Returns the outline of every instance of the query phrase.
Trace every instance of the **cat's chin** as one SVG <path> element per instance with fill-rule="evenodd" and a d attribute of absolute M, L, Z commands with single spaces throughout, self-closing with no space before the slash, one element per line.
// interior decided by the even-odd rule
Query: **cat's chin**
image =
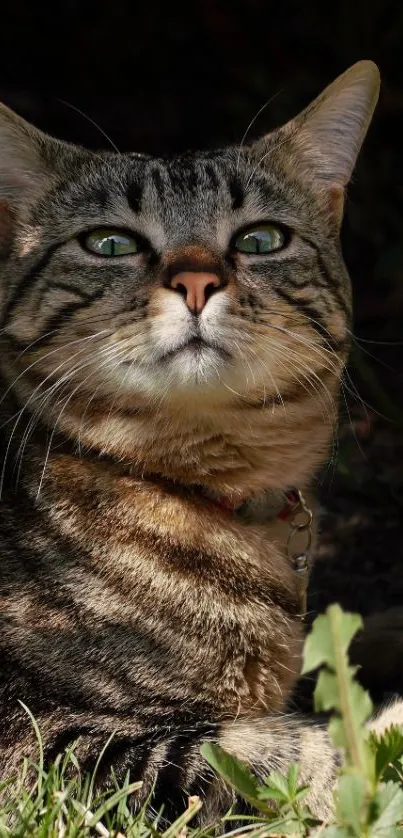
<path fill-rule="evenodd" d="M 214 347 L 198 340 L 192 340 L 182 348 L 174 352 L 170 352 L 163 356 L 155 366 L 162 374 L 165 381 L 169 379 L 170 385 L 174 387 L 185 388 L 201 387 L 205 385 L 211 386 L 215 384 L 220 387 L 221 377 L 231 363 L 230 355 L 219 347 Z"/>
<path fill-rule="evenodd" d="M 156 360 L 145 364 L 136 365 L 124 372 L 124 379 L 123 386 L 126 392 L 131 390 L 153 396 L 162 397 L 175 392 L 182 393 L 201 391 L 222 390 L 223 381 L 233 373 L 233 364 L 229 355 L 224 350 L 201 343 L 193 341 L 179 349 L 167 352 Z"/>

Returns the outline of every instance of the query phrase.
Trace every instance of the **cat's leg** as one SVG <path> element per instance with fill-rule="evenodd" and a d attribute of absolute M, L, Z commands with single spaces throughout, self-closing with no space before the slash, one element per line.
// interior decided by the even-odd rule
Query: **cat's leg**
<path fill-rule="evenodd" d="M 312 812 L 318 819 L 326 821 L 331 815 L 333 808 L 333 792 L 342 756 L 332 745 L 325 725 L 317 724 L 315 720 L 294 716 L 284 716 L 237 720 L 223 723 L 200 722 L 200 716 L 184 720 L 178 710 L 171 713 L 163 710 L 164 720 L 160 714 L 159 723 L 148 725 L 144 718 L 100 716 L 89 713 L 70 713 L 65 711 L 37 719 L 43 737 L 45 761 L 49 763 L 67 746 L 79 739 L 75 752 L 83 772 L 91 772 L 108 738 L 114 735 L 98 767 L 98 784 L 104 788 L 110 784 L 112 766 L 119 782 L 123 782 L 128 770 L 131 781 L 142 780 L 143 786 L 133 799 L 133 807 L 142 804 L 154 788 L 151 807 L 158 811 L 163 804 L 165 817 L 172 820 L 186 808 L 188 796 L 198 794 L 203 802 L 199 821 L 205 824 L 215 822 L 233 804 L 242 809 L 243 804 L 220 778 L 216 777 L 201 756 L 200 747 L 206 741 L 215 742 L 250 766 L 252 772 L 261 777 L 276 769 L 285 772 L 290 763 L 298 763 L 300 767 L 299 781 L 310 786 L 307 800 Z M 7 750 L 2 750 L 1 760 L 4 777 L 17 771 L 23 757 L 29 755 L 35 760 L 35 743 L 33 733 L 26 727 L 24 736 Z M 403 724 L 403 702 L 397 702 L 379 713 L 369 724 L 370 729 L 380 733 L 393 724 Z"/>
<path fill-rule="evenodd" d="M 239 720 L 224 726 L 220 732 L 219 743 L 224 749 L 250 765 L 254 773 L 263 778 L 272 770 L 286 772 L 290 763 L 299 763 L 299 782 L 310 787 L 307 801 L 314 815 L 324 821 L 331 815 L 333 806 L 333 791 L 341 761 L 341 754 L 332 745 L 326 725 L 316 722 L 314 718 L 307 718 L 296 716 L 279 716 L 278 718 L 247 720 Z"/>
<path fill-rule="evenodd" d="M 276 768 L 284 773 L 291 762 L 299 763 L 300 768 L 299 779 L 302 784 L 309 785 L 310 790 L 306 799 L 314 815 L 323 820 L 329 819 L 333 809 L 333 791 L 341 761 L 341 752 L 333 747 L 326 726 L 316 723 L 314 719 L 281 716 L 277 719 L 245 721 L 237 721 L 222 728 L 219 740 L 222 747 L 242 760 L 250 764 L 255 773 L 261 776 Z M 383 708 L 368 722 L 368 728 L 376 733 L 381 734 L 393 725 L 403 726 L 403 701 L 398 700 Z"/>
<path fill-rule="evenodd" d="M 143 787 L 133 798 L 133 807 L 141 805 L 154 789 L 151 805 L 155 811 L 164 805 L 164 815 L 169 821 L 186 809 L 188 795 L 199 795 L 203 802 L 199 820 L 204 823 L 214 822 L 234 804 L 237 810 L 243 810 L 244 803 L 213 772 L 200 753 L 201 746 L 205 741 L 216 742 L 249 765 L 254 773 L 262 777 L 274 769 L 285 771 L 291 762 L 300 762 L 300 780 L 311 785 L 309 801 L 313 812 L 324 819 L 331 811 L 333 785 L 340 760 L 331 745 L 325 728 L 300 718 L 283 716 L 220 722 L 200 722 L 201 714 L 188 712 L 186 720 L 182 711 L 154 707 L 150 713 L 140 711 L 138 718 L 95 714 L 90 712 L 76 713 L 64 708 L 49 714 L 35 714 L 44 744 L 45 768 L 61 752 L 76 741 L 75 753 L 83 773 L 92 772 L 100 754 L 109 737 L 114 735 L 98 766 L 97 782 L 100 787 L 107 787 L 111 782 L 111 767 L 120 783 L 129 771 L 131 781 L 142 780 Z M 0 746 L 1 775 L 5 777 L 17 772 L 25 755 L 37 762 L 37 745 L 29 719 L 18 712 L 19 721 L 15 714 L 8 728 L 8 748 L 4 739 Z"/>

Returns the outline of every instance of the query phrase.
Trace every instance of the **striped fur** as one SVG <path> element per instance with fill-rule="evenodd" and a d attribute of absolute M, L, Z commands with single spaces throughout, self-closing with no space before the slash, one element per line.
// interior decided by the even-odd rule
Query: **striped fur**
<path fill-rule="evenodd" d="M 364 61 L 342 77 L 296 120 L 254 145 L 163 160 L 135 154 L 92 153 L 49 139 L 3 108 L 0 115 L 1 355 L 2 399 L 0 713 L 0 766 L 10 773 L 35 746 L 29 722 L 17 700 L 22 700 L 38 718 L 48 759 L 80 736 L 78 753 L 84 769 L 91 767 L 110 733 L 115 733 L 101 765 L 101 778 L 107 783 L 111 764 L 119 777 L 144 778 L 143 796 L 155 785 L 153 804 L 165 803 L 168 818 L 181 808 L 188 792 L 204 796 L 203 818 L 207 821 L 228 805 L 228 794 L 199 758 L 199 743 L 212 738 L 251 763 L 257 772 L 301 758 L 304 778 L 312 781 L 311 804 L 320 815 L 328 812 L 337 761 L 321 728 L 283 715 L 298 670 L 302 636 L 298 583 L 284 553 L 289 525 L 268 515 L 248 520 L 227 512 L 213 500 L 217 494 L 233 500 L 294 486 L 310 491 L 317 469 L 329 455 L 335 430 L 340 379 L 348 350 L 351 309 L 349 282 L 338 245 L 343 193 L 377 99 L 378 77 L 374 66 Z M 214 271 L 222 283 L 197 317 L 168 283 L 173 270 Z M 143 252 L 114 259 L 96 256 L 82 247 L 86 232 L 112 226 L 141 237 Z M 268 256 L 246 256 L 232 247 L 238 230 L 268 220 L 285 229 L 286 247 Z"/>

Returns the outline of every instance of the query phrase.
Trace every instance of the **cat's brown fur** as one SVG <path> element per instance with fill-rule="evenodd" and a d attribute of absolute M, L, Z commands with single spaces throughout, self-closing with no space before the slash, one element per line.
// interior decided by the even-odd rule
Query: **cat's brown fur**
<path fill-rule="evenodd" d="M 137 155 L 92 154 L 46 139 L 5 109 L 1 116 L 0 185 L 3 249 L 1 292 L 3 320 L 1 369 L 4 383 L 1 407 L 3 428 L 1 640 L 0 765 L 8 773 L 34 748 L 34 737 L 19 698 L 35 713 L 44 738 L 46 759 L 80 736 L 78 751 L 84 769 L 91 767 L 110 733 L 116 732 L 98 773 L 105 783 L 112 763 L 118 775 L 144 778 L 143 796 L 156 781 L 154 804 L 165 803 L 167 817 L 181 809 L 187 792 L 197 791 L 205 797 L 204 818 L 215 816 L 228 802 L 228 793 L 213 781 L 199 755 L 200 742 L 212 737 L 260 771 L 299 758 L 303 779 L 312 782 L 311 805 L 321 815 L 329 811 L 336 760 L 323 729 L 282 715 L 298 672 L 302 637 L 300 583 L 286 550 L 290 521 L 279 519 L 264 499 L 292 487 L 310 491 L 316 471 L 328 456 L 335 429 L 340 378 L 349 347 L 350 290 L 338 243 L 343 194 L 376 101 L 379 77 L 373 64 L 362 62 L 342 77 L 297 119 L 260 143 L 242 149 L 154 162 Z M 127 228 L 142 238 L 143 250 L 135 256 L 104 260 L 81 247 L 84 233 L 100 227 Z M 235 234 L 266 219 L 288 229 L 285 248 L 262 259 L 239 254 L 233 242 Z M 170 279 L 179 272 L 213 272 L 218 281 L 201 314 L 191 313 Z M 253 498 L 261 513 L 242 515 L 224 508 Z"/>

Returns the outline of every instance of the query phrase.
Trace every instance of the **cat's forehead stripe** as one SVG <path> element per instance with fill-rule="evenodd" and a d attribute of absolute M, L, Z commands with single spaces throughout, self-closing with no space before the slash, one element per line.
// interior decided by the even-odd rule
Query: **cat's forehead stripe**
<path fill-rule="evenodd" d="M 129 182 L 126 193 L 129 205 L 133 212 L 137 214 L 141 212 L 142 205 L 143 189 L 143 184 L 138 181 Z"/>
<path fill-rule="evenodd" d="M 145 170 L 144 177 L 153 181 L 156 190 L 160 195 L 166 185 L 174 193 L 181 193 L 186 192 L 195 195 L 201 190 L 217 193 L 226 185 L 229 189 L 228 178 L 228 171 L 223 169 L 222 160 L 210 157 L 206 159 L 202 156 L 182 155 L 167 161 L 158 159 L 153 162 L 150 168 Z"/>
<path fill-rule="evenodd" d="M 229 190 L 231 195 L 232 201 L 232 209 L 235 210 L 242 208 L 245 198 L 245 193 L 243 185 L 240 180 L 240 179 L 236 177 L 232 177 L 229 182 Z"/>
<path fill-rule="evenodd" d="M 197 200 L 200 196 L 204 198 L 208 195 L 216 197 L 221 191 L 226 190 L 230 195 L 234 209 L 243 206 L 244 194 L 240 180 L 234 177 L 229 178 L 225 172 L 220 171 L 219 165 L 215 165 L 213 160 L 187 156 L 183 156 L 166 161 L 161 159 L 147 160 L 140 171 L 136 170 L 130 177 L 126 192 L 129 205 L 137 215 L 145 206 L 151 189 L 153 196 L 157 196 L 162 203 L 166 200 L 168 193 L 171 197 L 175 195 L 179 196 L 186 194 Z"/>
<path fill-rule="evenodd" d="M 163 198 L 164 192 L 164 180 L 161 171 L 160 167 L 155 164 L 151 167 L 150 177 L 154 185 L 156 191 L 159 197 Z"/>
<path fill-rule="evenodd" d="M 219 178 L 215 169 L 213 165 L 208 161 L 205 166 L 205 171 L 207 180 L 211 189 L 218 190 L 220 183 Z"/>

